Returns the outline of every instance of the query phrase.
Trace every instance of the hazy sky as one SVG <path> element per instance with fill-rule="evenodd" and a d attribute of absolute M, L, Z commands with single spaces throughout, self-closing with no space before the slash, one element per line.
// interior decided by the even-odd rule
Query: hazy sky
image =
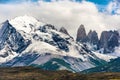
<path fill-rule="evenodd" d="M 76 32 L 80 24 L 84 24 L 87 31 L 87 33 L 90 29 L 95 30 L 100 33 L 101 33 L 102 30 L 119 29 L 120 29 L 120 0 L 0 0 L 0 23 L 4 22 L 5 20 L 14 18 L 18 16 L 28 15 L 37 18 L 39 21 L 52 24 L 56 26 L 58 28 L 62 27 L 62 26 L 68 29 L 68 32 L 73 36 L 77 35 L 76 34 Z"/>

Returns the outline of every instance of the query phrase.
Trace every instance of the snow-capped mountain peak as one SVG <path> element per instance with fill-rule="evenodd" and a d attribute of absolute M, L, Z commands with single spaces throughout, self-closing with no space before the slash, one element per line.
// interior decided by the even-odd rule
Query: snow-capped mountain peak
<path fill-rule="evenodd" d="M 22 31 L 21 30 L 27 33 L 32 33 L 30 32 L 36 31 L 34 30 L 38 28 L 43 25 L 45 24 L 41 22 L 40 22 L 36 19 L 33 17 L 26 15 L 24 16 L 16 17 L 16 18 L 9 21 L 12 26 L 15 27 L 18 31 Z"/>
<path fill-rule="evenodd" d="M 0 26 L 0 42 L 1 40 L 0 49 L 0 60 L 2 64 L 2 66 L 29 66 L 34 65 L 39 66 L 46 69 L 50 67 L 47 66 L 53 65 L 51 67 L 55 66 L 56 70 L 58 70 L 64 67 L 64 69 L 67 69 L 73 71 L 79 71 L 93 67 L 103 64 L 109 60 L 101 59 L 105 56 L 103 54 L 100 58 L 100 55 L 98 56 L 93 52 L 90 50 L 83 44 L 77 42 L 69 35 L 59 31 L 53 25 L 49 24 L 45 24 L 39 21 L 32 17 L 28 16 L 25 15 L 25 16 L 16 17 L 16 18 L 9 21 L 7 21 L 1 25 Z M 11 57 L 9 59 L 9 56 L 13 56 Z M 112 57 L 108 58 L 111 59 L 111 58 Z"/>

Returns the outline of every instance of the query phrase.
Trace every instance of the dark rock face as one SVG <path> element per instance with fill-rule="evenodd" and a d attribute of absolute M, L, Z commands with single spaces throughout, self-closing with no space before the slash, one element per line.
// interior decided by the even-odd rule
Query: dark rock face
<path fill-rule="evenodd" d="M 103 31 L 100 38 L 99 48 L 103 48 L 104 49 L 104 53 L 108 53 L 113 52 L 115 47 L 118 46 L 119 46 L 119 35 L 117 31 Z"/>
<path fill-rule="evenodd" d="M 84 27 L 84 25 L 80 25 L 80 27 L 78 28 L 76 41 L 81 42 L 87 42 L 87 38 L 86 31 Z"/>
<path fill-rule="evenodd" d="M 1 27 L 0 25 L 1 29 L 0 27 L 0 50 L 4 48 L 6 45 L 9 46 L 9 49 L 10 47 L 13 51 L 18 52 L 22 52 L 30 43 L 30 41 L 29 40 L 25 40 L 20 33 L 16 31 L 16 29 L 11 26 L 8 21 L 7 21 L 3 23 Z"/>
<path fill-rule="evenodd" d="M 65 34 L 69 35 L 68 31 L 63 27 L 61 27 L 59 31 Z"/>
<path fill-rule="evenodd" d="M 119 42 L 120 37 L 118 31 L 103 31 L 101 34 L 100 39 L 98 39 L 98 35 L 96 31 L 94 31 L 90 30 L 88 34 L 89 35 L 86 35 L 86 31 L 85 30 L 84 25 L 81 25 L 78 30 L 77 35 L 77 37 L 76 41 L 81 42 L 86 44 L 87 43 L 85 42 L 90 43 L 92 49 L 94 50 L 98 50 L 103 48 L 102 54 L 103 53 L 109 53 L 113 52 L 115 47 L 119 46 L 120 43 Z"/>
<path fill-rule="evenodd" d="M 48 28 L 49 29 L 57 30 L 54 26 L 50 24 L 47 24 L 43 26 L 38 29 L 42 32 L 45 32 L 46 33 Z"/>
<path fill-rule="evenodd" d="M 88 39 L 90 43 L 94 45 L 98 45 L 99 39 L 98 40 L 98 35 L 96 31 L 91 31 L 90 29 L 90 32 L 88 34 Z"/>
<path fill-rule="evenodd" d="M 53 34 L 52 37 L 53 39 L 56 43 L 59 48 L 59 49 L 63 50 L 67 52 L 69 51 L 68 44 L 70 43 L 68 41 L 62 38 L 57 34 Z"/>

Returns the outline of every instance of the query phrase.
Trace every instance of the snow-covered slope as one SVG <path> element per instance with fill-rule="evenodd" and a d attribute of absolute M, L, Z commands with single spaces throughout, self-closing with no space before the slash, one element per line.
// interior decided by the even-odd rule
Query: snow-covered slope
<path fill-rule="evenodd" d="M 12 66 L 10 67 L 17 66 L 34 66 L 50 70 L 48 69 L 57 70 L 66 69 L 68 70 L 77 72 L 80 71 L 93 67 L 104 64 L 112 58 L 116 58 L 114 57 L 110 57 L 106 59 L 104 58 L 107 56 L 103 55 L 102 56 L 100 55 L 98 56 L 99 53 L 97 53 L 97 54 L 91 51 L 84 45 L 75 41 L 74 40 L 71 36 L 58 31 L 53 25 L 40 22 L 34 18 L 29 16 L 22 16 L 11 20 L 4 23 L 0 26 L 0 56 L 1 66 Z M 2 56 L 9 52 L 11 52 L 10 55 Z M 7 49 L 6 47 L 7 45 Z"/>
<path fill-rule="evenodd" d="M 106 54 L 106 55 L 101 53 L 93 52 L 96 56 L 108 62 L 111 60 L 109 59 L 114 59 L 118 57 L 116 55 L 112 56 L 111 54 Z"/>
<path fill-rule="evenodd" d="M 18 33 L 14 27 L 12 27 L 12 25 L 8 22 L 10 21 L 6 21 L 0 25 L 0 63 L 2 63 L 6 61 L 8 61 L 13 58 L 18 54 L 16 53 L 21 53 L 30 43 L 30 41 L 23 38 L 19 32 Z"/>
<path fill-rule="evenodd" d="M 23 16 L 17 17 L 14 19 L 10 20 L 10 25 L 11 23 L 13 27 L 17 29 L 16 30 L 20 31 L 20 30 L 25 32 L 28 33 L 34 32 L 36 29 L 45 24 L 41 22 L 39 22 L 33 17 L 25 15 L 23 18 Z"/>

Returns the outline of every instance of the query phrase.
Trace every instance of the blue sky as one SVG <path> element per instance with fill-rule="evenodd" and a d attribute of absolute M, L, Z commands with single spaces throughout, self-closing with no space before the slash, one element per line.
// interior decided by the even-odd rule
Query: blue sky
<path fill-rule="evenodd" d="M 0 3 L 13 3 L 26 1 L 36 2 L 40 0 L 0 0 Z M 104 5 L 108 4 L 111 0 L 86 0 L 97 4 Z M 46 1 L 50 2 L 52 0 L 44 0 L 42 1 Z M 75 0 L 79 2 L 80 1 L 82 0 Z"/>
<path fill-rule="evenodd" d="M 112 0 L 86 0 L 100 5 L 106 5 Z"/>
<path fill-rule="evenodd" d="M 13 3 L 26 1 L 36 2 L 40 0 L 0 0 L 0 3 Z M 108 4 L 111 0 L 86 0 L 97 4 L 104 5 Z M 44 0 L 42 1 L 46 1 L 50 2 L 52 0 Z M 82 0 L 75 0 L 79 2 Z"/>
<path fill-rule="evenodd" d="M 0 3 L 4 4 L 7 3 L 16 3 L 26 1 L 37 2 L 39 0 L 0 0 Z"/>

